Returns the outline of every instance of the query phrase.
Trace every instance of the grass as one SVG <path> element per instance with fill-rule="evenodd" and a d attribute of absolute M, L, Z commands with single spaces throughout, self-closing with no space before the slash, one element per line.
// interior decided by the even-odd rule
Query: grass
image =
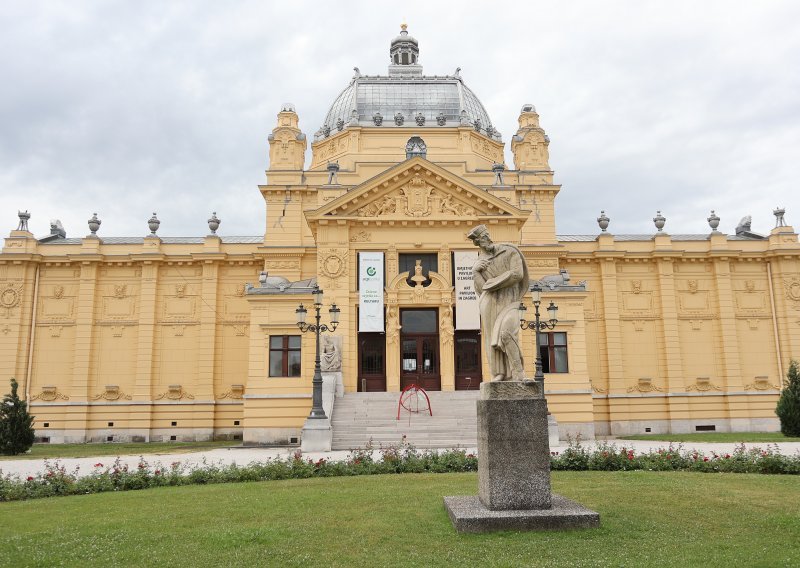
<path fill-rule="evenodd" d="M 709 432 L 705 433 L 665 434 L 653 434 L 631 435 L 621 437 L 618 439 L 637 440 L 646 440 L 672 442 L 683 442 L 687 443 L 694 442 L 725 443 L 765 443 L 788 442 L 800 442 L 800 437 L 788 437 L 779 432 L 743 432 L 739 433 L 731 432 Z"/>
<path fill-rule="evenodd" d="M 205 442 L 162 442 L 140 443 L 96 443 L 74 444 L 34 444 L 29 453 L 12 456 L 0 456 L 0 461 L 6 460 L 60 458 L 71 458 L 131 455 L 142 455 L 184 453 L 239 445 L 239 442 L 223 441 L 207 441 Z"/>
<path fill-rule="evenodd" d="M 733 566 L 800 566 L 800 484 L 791 476 L 637 472 L 553 472 L 553 489 L 601 513 L 601 529 L 569 532 L 462 535 L 455 533 L 441 502 L 444 495 L 476 494 L 478 477 L 473 473 L 347 477 L 168 488 L 0 504 L 0 526 L 4 527 L 0 548 L 0 564 L 12 566 L 311 566 Z"/>

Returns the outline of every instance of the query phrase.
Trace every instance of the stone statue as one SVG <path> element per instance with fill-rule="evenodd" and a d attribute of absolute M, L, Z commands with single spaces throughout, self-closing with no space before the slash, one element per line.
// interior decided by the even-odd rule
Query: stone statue
<path fill-rule="evenodd" d="M 341 371 L 342 359 L 340 345 L 341 337 L 323 336 L 323 343 L 320 358 L 321 370 L 324 372 L 336 372 Z"/>
<path fill-rule="evenodd" d="M 520 250 L 514 244 L 493 244 L 486 225 L 479 225 L 470 231 L 467 236 L 480 250 L 477 262 L 473 268 L 473 274 L 475 290 L 479 295 L 479 308 L 481 316 L 482 333 L 493 381 L 524 380 L 523 361 L 519 338 L 520 329 L 518 307 L 528 289 L 529 277 L 525 260 Z"/>

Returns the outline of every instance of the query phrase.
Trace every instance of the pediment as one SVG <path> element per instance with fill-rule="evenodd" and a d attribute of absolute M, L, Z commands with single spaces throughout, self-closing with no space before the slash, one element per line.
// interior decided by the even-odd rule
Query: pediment
<path fill-rule="evenodd" d="M 526 219 L 529 214 L 442 168 L 422 158 L 417 157 L 406 161 L 367 181 L 314 211 L 306 211 L 306 217 L 310 222 L 334 218 L 340 219 L 347 218 L 361 221 L 378 220 L 447 220 L 478 221 L 490 217 Z"/>

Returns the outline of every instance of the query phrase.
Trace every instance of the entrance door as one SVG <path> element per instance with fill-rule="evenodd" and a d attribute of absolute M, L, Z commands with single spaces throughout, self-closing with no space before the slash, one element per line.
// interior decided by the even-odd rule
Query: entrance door
<path fill-rule="evenodd" d="M 455 372 L 455 390 L 476 390 L 480 388 L 480 384 L 482 380 L 481 347 L 480 341 L 481 337 L 478 331 L 455 331 L 454 342 Z"/>
<path fill-rule="evenodd" d="M 358 392 L 386 392 L 385 355 L 385 335 L 380 333 L 359 333 L 358 338 L 359 361 L 358 368 L 358 381 L 357 388 Z"/>
<path fill-rule="evenodd" d="M 439 359 L 438 313 L 436 309 L 410 309 L 401 311 L 401 367 L 400 371 L 401 389 L 406 389 L 409 385 L 414 384 L 427 390 L 436 391 L 441 390 L 441 383 Z"/>

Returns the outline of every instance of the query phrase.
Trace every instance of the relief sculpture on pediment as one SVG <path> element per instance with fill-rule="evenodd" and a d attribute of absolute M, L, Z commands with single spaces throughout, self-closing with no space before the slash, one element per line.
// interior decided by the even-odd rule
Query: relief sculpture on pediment
<path fill-rule="evenodd" d="M 405 213 L 414 217 L 428 216 L 431 212 L 430 199 L 432 188 L 423 180 L 417 174 L 409 183 L 400 190 L 405 199 Z"/>
<path fill-rule="evenodd" d="M 427 183 L 417 174 L 396 193 L 385 195 L 362 207 L 355 212 L 358 217 L 375 217 L 401 215 L 413 217 L 427 217 L 432 216 L 457 217 L 474 216 L 480 213 L 474 207 L 455 198 L 451 194 L 435 189 Z"/>

